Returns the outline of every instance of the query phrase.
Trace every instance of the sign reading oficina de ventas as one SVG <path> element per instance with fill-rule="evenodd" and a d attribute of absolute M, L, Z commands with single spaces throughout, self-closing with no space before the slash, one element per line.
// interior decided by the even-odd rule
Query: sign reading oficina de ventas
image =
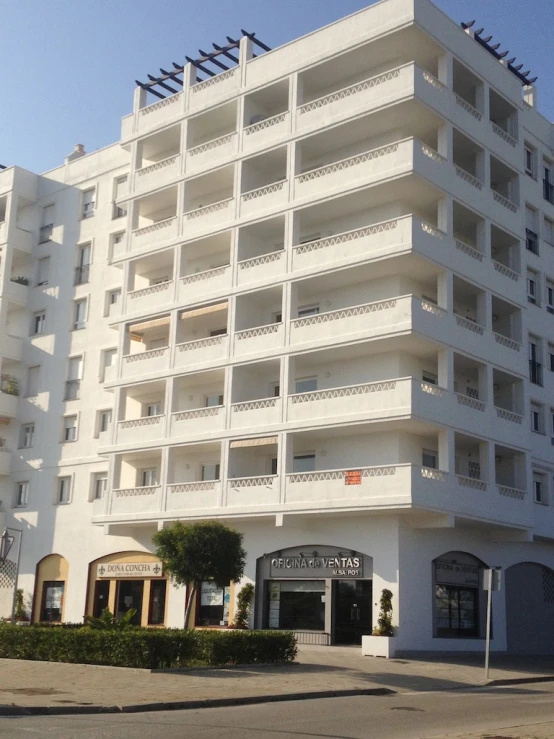
<path fill-rule="evenodd" d="M 161 562 L 126 562 L 124 563 L 104 563 L 99 565 L 97 571 L 98 577 L 103 578 L 139 578 L 160 577 L 163 573 L 163 568 Z"/>
<path fill-rule="evenodd" d="M 302 577 L 300 578 L 314 577 L 319 579 L 330 578 L 363 578 L 363 555 L 353 551 L 338 551 L 327 554 L 320 553 L 316 551 L 299 552 L 281 552 L 271 555 L 270 564 L 270 577 L 275 578 Z"/>

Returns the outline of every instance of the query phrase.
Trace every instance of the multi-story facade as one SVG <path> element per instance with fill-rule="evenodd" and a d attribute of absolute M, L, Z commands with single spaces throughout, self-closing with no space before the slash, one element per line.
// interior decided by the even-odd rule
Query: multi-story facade
<path fill-rule="evenodd" d="M 220 519 L 243 531 L 248 557 L 245 579 L 256 583 L 254 627 L 292 628 L 316 643 L 353 643 L 372 629 L 382 588 L 392 590 L 397 649 L 480 650 L 485 612 L 479 573 L 487 565 L 504 568 L 503 591 L 494 597 L 493 650 L 554 651 L 550 622 L 554 613 L 554 226 L 553 125 L 538 113 L 535 85 L 426 0 L 385 0 L 284 46 L 255 56 L 253 39 L 245 35 L 234 52 L 218 58 L 231 68 L 198 83 L 193 63 L 162 78 L 180 92 L 140 85 L 118 144 L 85 156 L 79 149 L 60 168 L 40 176 L 13 167 L 0 172 L 1 326 L 3 448 L 0 454 L 3 508 L 7 525 L 23 529 L 19 583 L 36 619 L 76 621 L 108 604 L 118 613 L 134 605 L 143 624 L 183 625 L 186 591 L 167 584 L 153 553 L 152 533 L 176 520 Z M 196 623 L 215 626 L 232 620 L 234 587 L 224 592 L 205 584 L 195 608 Z M 8 559 L 0 574 L 5 611 L 13 588 L 14 566 Z M 148 90 L 167 95 L 152 103 Z"/>

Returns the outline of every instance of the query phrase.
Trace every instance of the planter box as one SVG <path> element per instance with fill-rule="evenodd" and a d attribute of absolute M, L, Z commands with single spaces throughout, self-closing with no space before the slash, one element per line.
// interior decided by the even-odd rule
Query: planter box
<path fill-rule="evenodd" d="M 370 656 L 388 658 L 392 658 L 395 656 L 394 637 L 380 636 L 362 636 L 362 656 Z"/>

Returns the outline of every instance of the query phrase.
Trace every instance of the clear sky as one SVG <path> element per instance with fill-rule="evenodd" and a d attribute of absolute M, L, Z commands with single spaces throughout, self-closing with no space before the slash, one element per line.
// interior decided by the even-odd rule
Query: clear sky
<path fill-rule="evenodd" d="M 256 32 L 259 38 L 273 48 L 367 6 L 372 0 L 207 0 L 203 2 L 184 0 L 0 0 L 0 66 L 3 77 L 0 102 L 0 164 L 16 164 L 39 173 L 60 165 L 76 143 L 84 143 L 88 152 L 114 142 L 119 139 L 121 117 L 131 111 L 135 79 L 146 79 L 147 73 L 157 74 L 160 67 L 168 68 L 172 62 L 183 63 L 185 54 L 196 57 L 199 47 L 207 51 L 213 41 L 224 45 L 226 36 L 238 36 L 241 28 Z M 554 121 L 554 0 L 434 0 L 455 22 L 473 20 L 506 49 L 538 77 L 539 110 Z"/>

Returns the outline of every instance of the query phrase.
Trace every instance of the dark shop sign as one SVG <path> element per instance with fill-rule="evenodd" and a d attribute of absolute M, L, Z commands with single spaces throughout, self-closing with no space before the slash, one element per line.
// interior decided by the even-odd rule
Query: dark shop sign
<path fill-rule="evenodd" d="M 334 555 L 305 554 L 301 553 L 290 556 L 271 556 L 270 565 L 270 578 L 314 578 L 318 579 L 331 578 L 363 578 L 363 556 L 356 553 L 340 552 Z"/>

